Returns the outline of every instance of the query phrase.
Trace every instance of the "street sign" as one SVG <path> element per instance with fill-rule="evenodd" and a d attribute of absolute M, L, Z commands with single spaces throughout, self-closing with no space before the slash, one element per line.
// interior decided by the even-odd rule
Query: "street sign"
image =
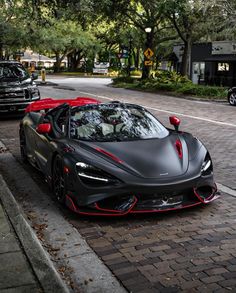
<path fill-rule="evenodd" d="M 24 56 L 24 52 L 19 51 L 14 54 L 17 56 L 23 57 Z"/>
<path fill-rule="evenodd" d="M 119 59 L 122 58 L 122 53 L 118 53 L 117 55 Z"/>
<path fill-rule="evenodd" d="M 144 65 L 147 66 L 152 66 L 153 65 L 153 61 L 149 60 L 145 60 L 147 61 L 144 61 Z"/>
<path fill-rule="evenodd" d="M 150 59 L 154 54 L 154 52 L 149 48 L 147 48 L 144 53 L 145 57 L 148 59 Z"/>

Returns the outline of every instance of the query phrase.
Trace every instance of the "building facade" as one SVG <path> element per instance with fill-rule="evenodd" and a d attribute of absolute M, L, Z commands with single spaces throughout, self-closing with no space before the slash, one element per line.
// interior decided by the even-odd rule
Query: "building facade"
<path fill-rule="evenodd" d="M 231 87 L 236 85 L 236 42 L 226 41 L 218 41 L 210 43 L 199 43 L 193 44 L 189 58 L 189 75 L 193 83 L 198 84 L 212 85 L 223 86 L 227 86 Z M 177 70 L 179 70 L 181 64 L 183 51 L 183 47 L 181 44 L 174 46 L 174 52 L 178 60 L 176 66 Z"/>

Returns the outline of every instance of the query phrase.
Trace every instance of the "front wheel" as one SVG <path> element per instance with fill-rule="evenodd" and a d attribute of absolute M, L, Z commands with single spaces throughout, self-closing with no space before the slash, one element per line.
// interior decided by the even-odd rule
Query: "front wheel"
<path fill-rule="evenodd" d="M 64 174 L 63 169 L 63 163 L 62 158 L 58 155 L 57 155 L 54 160 L 53 165 L 52 183 L 52 187 L 54 195 L 59 203 L 63 204 L 65 203 L 65 199 L 66 191 Z"/>
<path fill-rule="evenodd" d="M 230 105 L 235 106 L 236 106 L 236 92 L 233 92 L 229 94 L 228 97 L 228 101 Z"/>

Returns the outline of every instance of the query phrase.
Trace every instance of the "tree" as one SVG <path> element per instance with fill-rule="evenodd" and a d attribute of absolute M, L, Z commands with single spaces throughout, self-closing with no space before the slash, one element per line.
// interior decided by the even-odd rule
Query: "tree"
<path fill-rule="evenodd" d="M 189 64 L 191 49 L 193 42 L 199 41 L 205 37 L 210 35 L 208 33 L 209 24 L 213 25 L 212 24 L 212 15 L 214 15 L 214 6 L 211 2 L 203 0 L 181 0 L 177 1 L 173 0 L 164 0 L 162 6 L 162 10 L 165 15 L 170 21 L 173 25 L 179 37 L 183 43 L 184 47 L 183 58 L 182 56 L 181 73 L 183 75 L 189 75 Z"/>
<path fill-rule="evenodd" d="M 90 10 L 97 11 L 104 14 L 108 19 L 118 21 L 124 24 L 129 27 L 133 27 L 139 30 L 139 37 L 142 41 L 142 47 L 144 51 L 147 47 L 151 48 L 155 53 L 157 44 L 168 40 L 176 38 L 175 33 L 173 36 L 170 25 L 166 22 L 160 5 L 163 2 L 156 0 L 151 1 L 141 0 L 136 1 L 132 0 L 104 0 L 99 2 L 90 0 Z M 147 78 L 149 73 L 149 68 L 145 66 L 143 68 L 142 78 Z M 148 27 L 152 28 L 151 29 L 150 33 L 146 33 L 144 29 Z"/>
<path fill-rule="evenodd" d="M 55 55 L 56 59 L 55 70 L 56 72 L 60 70 L 61 63 L 64 58 L 69 55 L 76 54 L 80 56 L 80 58 L 76 60 L 72 67 L 75 67 L 75 63 L 77 66 L 81 58 L 86 55 L 87 50 L 93 51 L 99 48 L 99 44 L 92 34 L 88 32 L 83 31 L 80 25 L 73 21 L 60 19 L 62 20 L 55 20 L 49 25 L 41 30 L 39 38 L 41 42 L 40 44 L 36 43 L 36 47 L 41 50 L 51 52 Z M 82 56 L 82 52 L 84 53 Z"/>
<path fill-rule="evenodd" d="M 214 40 L 231 40 L 235 41 L 236 35 L 236 2 L 233 0 L 211 0 L 212 4 L 214 8 L 214 16 L 212 19 L 211 24 L 208 28 Z"/>
<path fill-rule="evenodd" d="M 13 0 L 0 0 L 0 8 L 1 12 L 0 17 L 0 59 L 7 58 L 12 54 L 26 45 L 28 38 L 27 30 L 25 24 L 26 24 L 25 19 L 23 15 L 23 5 L 21 1 Z"/>

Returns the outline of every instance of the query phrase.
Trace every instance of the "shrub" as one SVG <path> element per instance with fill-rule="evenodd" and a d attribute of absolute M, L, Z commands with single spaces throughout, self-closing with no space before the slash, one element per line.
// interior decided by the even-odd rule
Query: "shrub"
<path fill-rule="evenodd" d="M 172 82 L 179 83 L 185 83 L 192 82 L 187 78 L 189 77 L 184 76 L 184 77 L 180 75 L 180 74 L 175 71 L 157 70 L 158 71 L 153 71 L 151 72 L 151 76 L 153 76 L 153 78 L 161 82 L 162 83 L 170 83 L 168 82 L 174 83 Z"/>
<path fill-rule="evenodd" d="M 109 76 L 113 77 L 117 77 L 118 75 L 118 71 L 114 70 L 109 70 L 108 72 Z"/>
<path fill-rule="evenodd" d="M 222 87 L 210 86 L 199 85 L 193 84 L 191 80 L 186 77 L 184 77 L 177 73 L 168 71 L 159 70 L 152 73 L 153 78 L 145 79 L 146 80 L 136 79 L 131 77 L 125 76 L 121 76 L 114 79 L 113 80 L 114 83 L 126 88 L 134 88 L 153 91 L 153 90 L 157 90 L 168 91 L 186 95 L 195 96 L 205 97 L 212 98 L 210 97 L 225 98 L 227 95 L 227 89 Z"/>
<path fill-rule="evenodd" d="M 221 87 L 211 86 L 207 86 L 191 84 L 186 84 L 176 90 L 176 92 L 184 94 L 201 96 L 214 97 L 224 97 L 227 95 L 227 91 L 225 88 Z"/>
<path fill-rule="evenodd" d="M 141 77 L 142 73 L 140 70 L 134 70 L 130 72 L 130 75 L 133 76 L 137 76 Z"/>
<path fill-rule="evenodd" d="M 112 79 L 114 84 L 123 83 L 134 83 L 135 79 L 131 77 L 127 76 L 119 76 L 117 77 L 116 77 Z"/>

